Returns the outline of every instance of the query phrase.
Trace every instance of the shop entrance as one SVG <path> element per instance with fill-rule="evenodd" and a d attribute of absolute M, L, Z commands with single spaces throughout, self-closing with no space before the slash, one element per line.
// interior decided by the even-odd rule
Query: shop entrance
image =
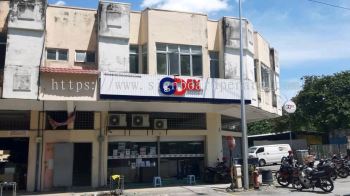
<path fill-rule="evenodd" d="M 52 186 L 55 187 L 68 187 L 75 186 L 79 187 L 84 186 L 91 186 L 92 154 L 92 143 L 56 143 L 47 145 L 46 162 L 53 164 L 49 164 L 46 168 L 45 177 L 45 188 L 49 190 Z M 54 150 L 50 150 L 52 145 Z M 51 151 L 54 153 L 49 153 Z"/>
<path fill-rule="evenodd" d="M 26 189 L 27 174 L 28 158 L 29 138 L 0 138 L 0 182 L 4 181 L 11 182 L 17 182 L 18 185 L 18 189 Z"/>
<path fill-rule="evenodd" d="M 92 156 L 92 144 L 90 143 L 74 143 L 74 153 L 73 160 L 74 158 L 73 167 L 73 186 L 91 186 L 91 182 Z"/>

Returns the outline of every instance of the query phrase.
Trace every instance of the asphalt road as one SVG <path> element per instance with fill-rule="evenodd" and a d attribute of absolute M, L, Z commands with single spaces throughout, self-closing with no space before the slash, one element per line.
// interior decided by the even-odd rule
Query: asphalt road
<path fill-rule="evenodd" d="M 262 196 L 267 195 L 271 196 L 272 195 L 290 195 L 301 196 L 318 195 L 323 194 L 321 195 L 334 196 L 350 196 L 350 177 L 349 177 L 345 179 L 336 179 L 334 183 L 334 190 L 330 193 L 326 193 L 320 189 L 319 188 L 315 188 L 315 190 L 310 189 L 306 189 L 301 191 L 298 191 L 290 186 L 286 188 L 282 187 L 277 184 L 274 185 L 276 186 L 262 186 L 260 190 L 258 191 L 253 190 L 241 192 L 242 193 L 234 193 L 234 195 L 257 195 Z"/>

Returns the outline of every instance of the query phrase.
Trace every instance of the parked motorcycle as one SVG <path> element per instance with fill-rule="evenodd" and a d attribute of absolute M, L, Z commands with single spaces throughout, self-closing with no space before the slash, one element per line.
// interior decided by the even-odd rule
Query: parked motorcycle
<path fill-rule="evenodd" d="M 335 165 L 337 172 L 338 176 L 342 178 L 347 178 L 350 174 L 350 167 L 346 164 L 346 160 L 342 159 L 332 159 L 332 161 Z"/>
<path fill-rule="evenodd" d="M 327 172 L 329 176 L 333 181 L 336 180 L 338 175 L 337 170 L 335 165 L 331 160 L 327 159 L 325 160 L 321 159 L 318 164 L 316 168 L 318 171 L 322 171 L 323 170 Z"/>
<path fill-rule="evenodd" d="M 298 176 L 298 166 L 297 168 L 294 164 L 290 164 L 287 159 L 285 160 L 283 160 L 281 165 L 279 171 L 276 172 L 276 177 L 277 181 L 281 186 L 286 187 L 290 184 L 293 183 L 293 179 Z"/>
<path fill-rule="evenodd" d="M 231 182 L 230 169 L 230 168 L 226 166 L 226 162 L 225 161 L 221 162 L 220 163 L 218 159 L 217 165 L 214 167 L 206 167 L 205 170 L 205 176 L 204 174 L 205 180 L 206 182 L 215 183 L 219 183 L 219 182 L 223 183 L 227 183 Z"/>
<path fill-rule="evenodd" d="M 293 179 L 293 183 L 295 188 L 300 191 L 303 189 L 308 189 L 312 188 L 313 189 L 316 187 L 321 189 L 326 192 L 330 192 L 334 189 L 334 185 L 332 180 L 326 170 L 323 170 L 319 171 L 310 167 L 304 166 L 299 166 L 299 176 Z"/>

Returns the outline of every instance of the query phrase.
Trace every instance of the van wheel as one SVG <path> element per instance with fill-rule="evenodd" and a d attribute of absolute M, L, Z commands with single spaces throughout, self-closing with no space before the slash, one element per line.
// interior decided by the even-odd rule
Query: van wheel
<path fill-rule="evenodd" d="M 266 161 L 264 159 L 260 159 L 259 162 L 259 166 L 262 167 L 266 165 Z"/>

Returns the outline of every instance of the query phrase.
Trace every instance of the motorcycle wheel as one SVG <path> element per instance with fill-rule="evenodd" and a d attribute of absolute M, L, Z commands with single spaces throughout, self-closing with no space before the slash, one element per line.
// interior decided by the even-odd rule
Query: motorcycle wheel
<path fill-rule="evenodd" d="M 348 171 L 345 167 L 341 167 L 338 171 L 338 176 L 342 178 L 344 178 L 348 177 L 349 173 Z"/>
<path fill-rule="evenodd" d="M 279 175 L 278 174 L 277 179 L 278 185 L 279 183 L 282 187 L 286 187 L 290 184 L 289 180 Z"/>
<path fill-rule="evenodd" d="M 294 179 L 293 184 L 293 188 L 297 189 L 298 191 L 302 191 L 303 187 L 303 185 L 301 183 L 299 179 Z"/>
<path fill-rule="evenodd" d="M 320 179 L 320 187 L 323 191 L 328 192 L 332 192 L 334 188 L 334 185 L 331 179 Z"/>
<path fill-rule="evenodd" d="M 331 178 L 334 182 L 336 180 L 338 175 L 336 171 L 334 170 L 331 174 Z"/>

